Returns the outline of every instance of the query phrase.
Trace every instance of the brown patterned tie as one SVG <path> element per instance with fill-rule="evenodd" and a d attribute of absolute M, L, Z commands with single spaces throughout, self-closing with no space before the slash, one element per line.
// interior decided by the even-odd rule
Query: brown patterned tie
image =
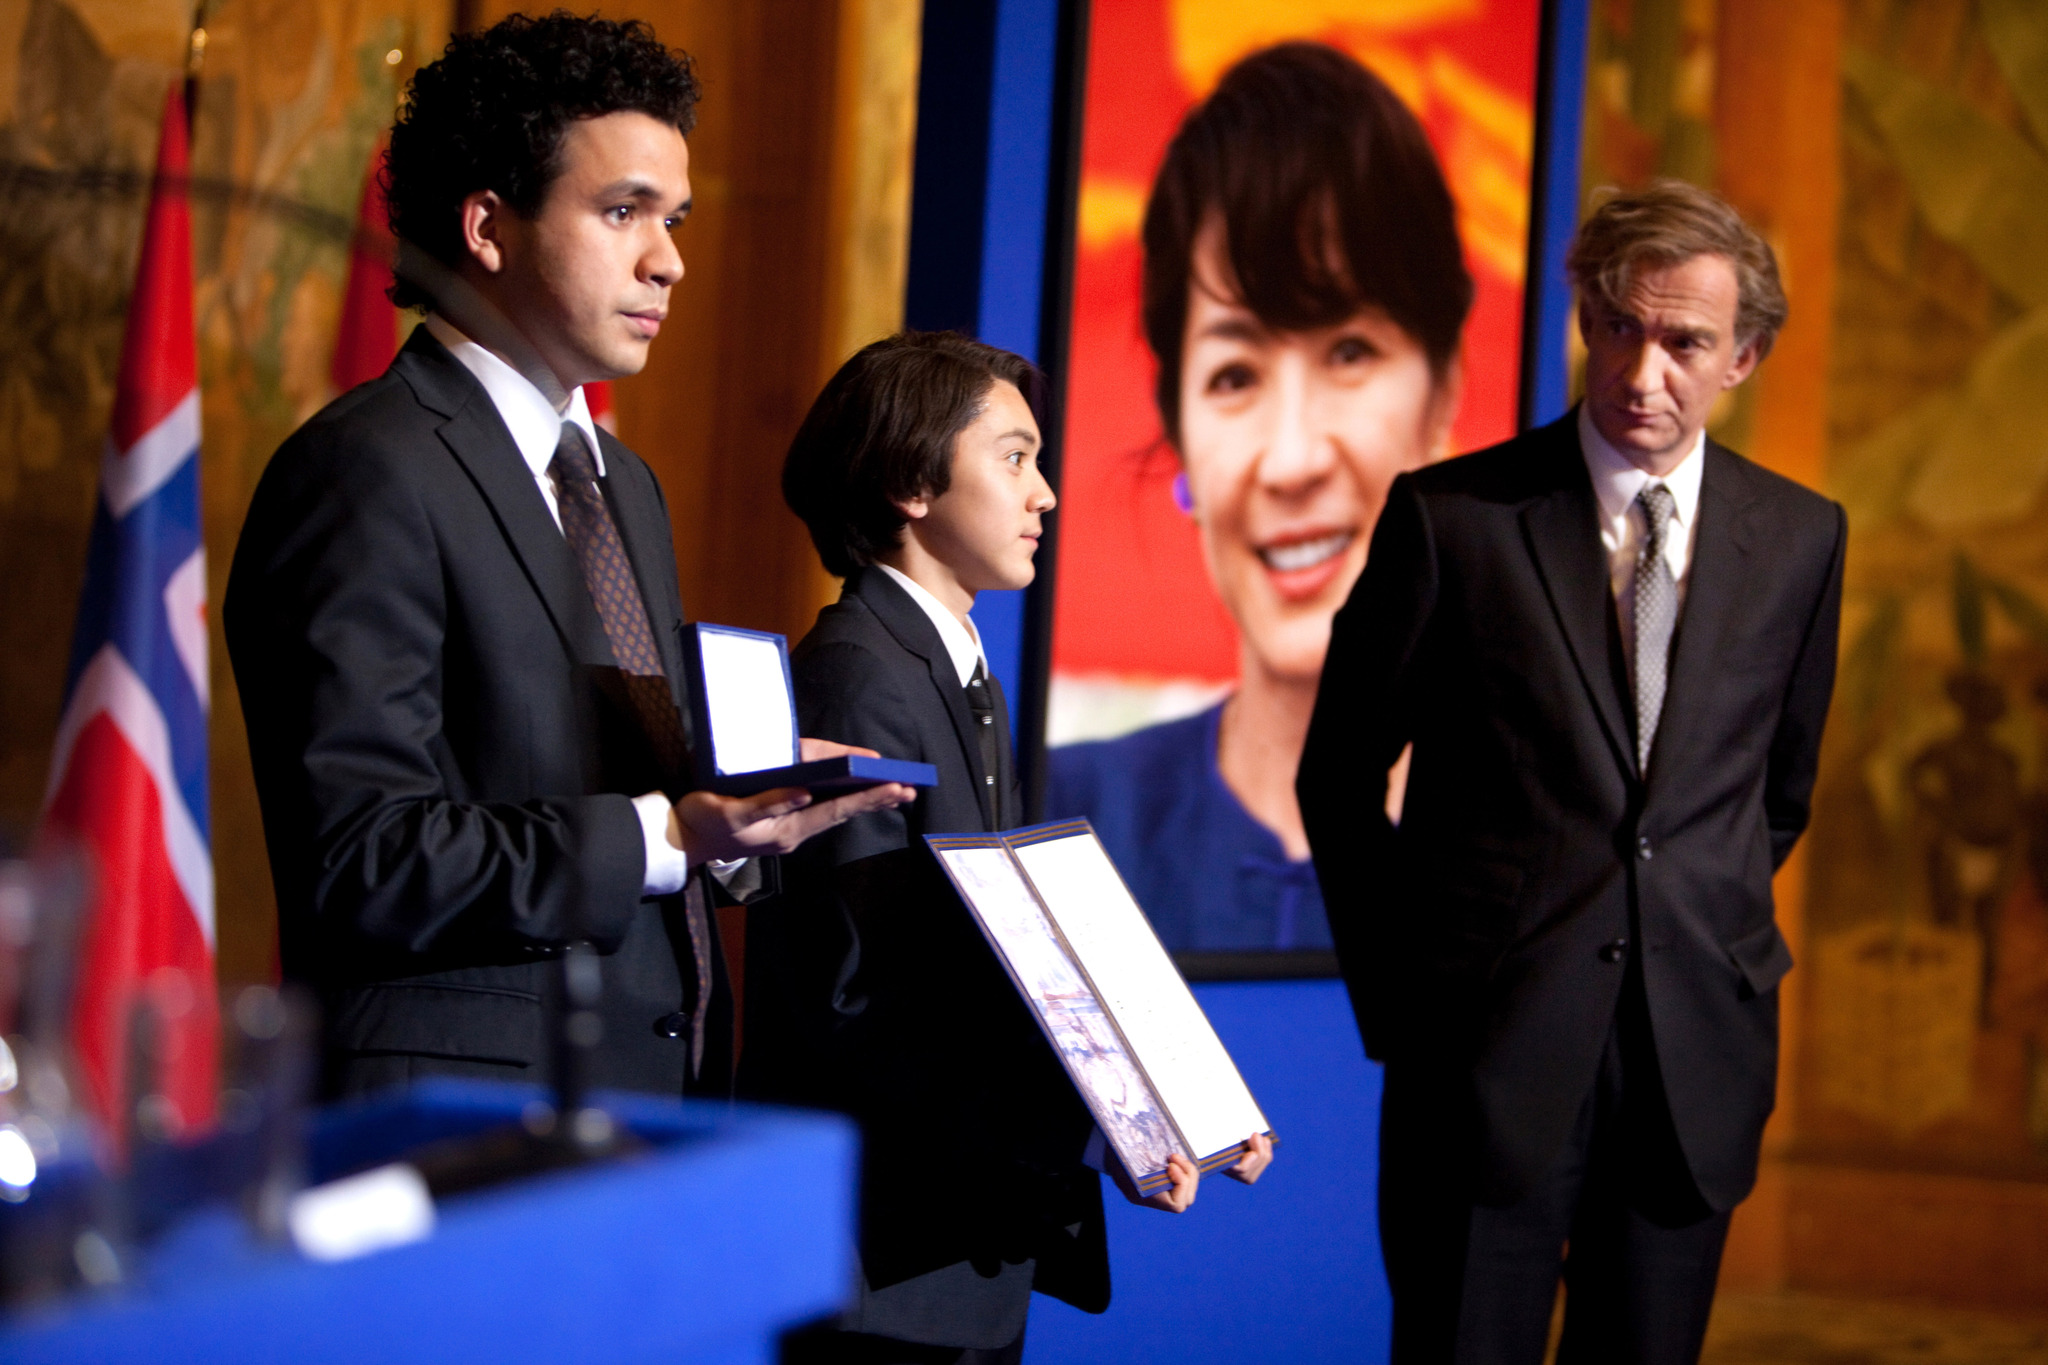
<path fill-rule="evenodd" d="M 595 463 L 584 434 L 574 422 L 564 422 L 549 472 L 556 485 L 562 529 L 602 621 L 629 696 L 664 772 L 674 774 L 683 771 L 683 746 L 678 712 L 655 644 L 641 591 L 608 504 L 598 484 Z M 704 1036 L 713 984 L 709 916 L 702 893 L 690 887 L 685 894 L 686 918 L 696 970 L 696 989 L 692 1012 L 692 1072 L 700 1072 Z"/>

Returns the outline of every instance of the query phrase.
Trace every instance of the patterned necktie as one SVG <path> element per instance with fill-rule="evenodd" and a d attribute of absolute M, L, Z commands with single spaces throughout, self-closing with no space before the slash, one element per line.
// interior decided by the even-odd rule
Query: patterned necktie
<path fill-rule="evenodd" d="M 1639 772 L 1646 773 L 1666 691 L 1670 645 L 1677 617 L 1677 585 L 1667 557 L 1667 542 L 1676 508 L 1674 497 L 1664 483 L 1647 483 L 1636 498 L 1649 528 L 1634 569 L 1634 633 L 1635 691 Z"/>
<path fill-rule="evenodd" d="M 610 509 L 598 484 L 594 460 L 582 430 L 574 422 L 564 422 L 549 472 L 556 484 L 562 530 L 599 614 L 631 701 L 664 772 L 679 773 L 684 765 L 679 715 L 655 644 L 641 591 Z M 696 971 L 696 990 L 692 1013 L 692 1072 L 700 1072 L 705 1026 L 712 992 L 711 931 L 703 893 L 693 880 L 685 895 L 686 917 Z"/>

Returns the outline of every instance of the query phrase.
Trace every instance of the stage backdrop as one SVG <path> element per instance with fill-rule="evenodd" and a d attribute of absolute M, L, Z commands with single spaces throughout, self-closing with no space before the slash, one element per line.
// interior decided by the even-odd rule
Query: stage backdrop
<path fill-rule="evenodd" d="M 1464 399 L 1452 430 L 1451 451 L 1461 453 L 1505 438 L 1514 432 L 1540 6 L 1533 0 L 1342 0 L 1262 5 L 1213 0 L 1096 0 L 1091 17 L 1065 440 L 1048 742 L 1054 745 L 1117 734 L 1206 705 L 1231 685 L 1238 671 L 1238 633 L 1205 571 L 1194 525 L 1175 503 L 1174 482 L 1179 466 L 1153 404 L 1154 365 L 1140 329 L 1140 225 L 1155 172 L 1180 119 L 1239 57 L 1279 41 L 1302 38 L 1325 42 L 1355 57 L 1390 86 L 1423 122 L 1453 193 L 1476 298 L 1465 331 Z"/>

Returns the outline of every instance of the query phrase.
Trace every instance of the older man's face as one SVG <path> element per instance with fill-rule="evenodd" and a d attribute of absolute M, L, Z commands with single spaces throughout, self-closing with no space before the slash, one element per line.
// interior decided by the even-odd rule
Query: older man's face
<path fill-rule="evenodd" d="M 1759 349 L 1754 342 L 1738 346 L 1735 333 L 1739 290 L 1733 262 L 1712 253 L 1639 275 L 1618 306 L 1590 298 L 1581 302 L 1580 325 L 1587 349 L 1585 402 L 1597 431 L 1633 464 L 1658 477 L 1670 472 L 1691 451 L 1719 394 L 1740 384 L 1755 367 Z"/>

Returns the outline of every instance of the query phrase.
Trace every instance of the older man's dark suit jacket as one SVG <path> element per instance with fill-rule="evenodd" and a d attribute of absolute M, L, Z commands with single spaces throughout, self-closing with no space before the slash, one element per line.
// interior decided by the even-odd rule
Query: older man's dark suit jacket
<path fill-rule="evenodd" d="M 1793 963 L 1774 920 L 1771 880 L 1805 826 L 1834 672 L 1846 526 L 1840 507 L 1709 442 L 1692 557 L 1659 729 L 1646 774 L 1637 771 L 1631 699 L 1591 486 L 1572 415 L 1503 445 L 1396 479 L 1375 532 L 1367 568 L 1338 617 L 1299 776 L 1298 793 L 1354 1006 L 1372 1056 L 1466 1078 L 1469 1103 L 1446 1148 L 1470 1151 L 1475 1197 L 1498 1204 L 1526 1195 L 1557 1159 L 1592 1083 L 1615 1014 L 1628 954 L 1637 952 L 1672 1121 L 1699 1192 L 1713 1210 L 1730 1209 L 1753 1185 L 1762 1126 L 1774 1103 L 1779 981 Z M 1410 740 L 1415 749 L 1399 828 L 1383 817 L 1379 777 Z"/>
<path fill-rule="evenodd" d="M 230 574 L 223 618 L 251 745 L 277 899 L 284 975 L 315 987 L 323 1007 L 327 1090 L 346 1093 L 434 1072 L 545 1080 L 549 1056 L 542 1009 L 558 974 L 550 959 L 576 938 L 594 941 L 604 959 L 606 1037 L 597 1054 L 593 1083 L 679 1094 L 689 1041 L 657 1036 L 652 1022 L 682 1009 L 695 974 L 677 906 L 642 898 L 645 846 L 632 795 L 673 786 L 628 708 L 605 632 L 571 551 L 487 392 L 451 354 L 420 327 L 385 375 L 338 398 L 279 448 L 257 488 Z M 619 442 L 601 435 L 609 496 L 671 684 L 680 671 L 680 611 L 667 509 L 651 471 Z"/>
<path fill-rule="evenodd" d="M 940 782 L 904 809 L 865 815 L 815 838 L 783 865 L 787 896 L 758 907 L 750 917 L 742 1090 L 839 1108 L 860 1118 L 864 1136 L 862 1294 L 845 1325 L 856 1330 L 910 1341 L 989 1349 L 1007 1345 L 1023 1329 L 1032 1287 L 1096 1312 L 1108 1304 L 1108 1274 L 1099 1177 L 1079 1162 L 1092 1124 L 1054 1054 L 979 932 L 921 844 L 923 834 L 996 831 L 1020 823 L 1022 797 L 1014 780 L 987 783 L 975 721 L 951 658 L 931 620 L 899 585 L 878 569 L 858 571 L 792 654 L 801 732 L 936 766 Z M 1007 754 L 1011 734 L 997 687 L 996 742 Z"/>

